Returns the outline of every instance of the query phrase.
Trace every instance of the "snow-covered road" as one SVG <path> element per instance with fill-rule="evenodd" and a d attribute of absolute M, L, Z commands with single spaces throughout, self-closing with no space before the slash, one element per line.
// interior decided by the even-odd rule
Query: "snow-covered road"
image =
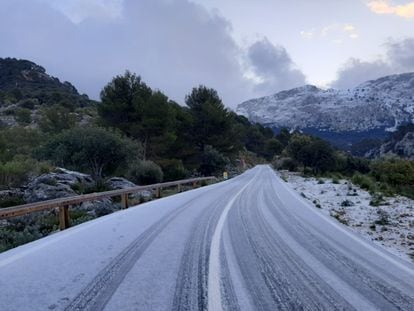
<path fill-rule="evenodd" d="M 259 166 L 231 180 L 144 204 L 94 220 L 4 253 L 0 254 L 0 310 L 239 310 L 414 310 L 414 265 L 398 258 L 368 241 L 357 236 L 345 227 L 326 216 L 306 202 L 282 181 L 266 166 Z"/>

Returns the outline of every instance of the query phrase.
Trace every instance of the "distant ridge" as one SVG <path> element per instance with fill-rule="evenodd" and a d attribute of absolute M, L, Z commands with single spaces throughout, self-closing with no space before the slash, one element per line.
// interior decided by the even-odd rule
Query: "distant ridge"
<path fill-rule="evenodd" d="M 301 130 L 307 133 L 313 134 L 329 140 L 341 147 L 350 148 L 352 144 L 368 138 L 385 138 L 390 131 L 395 131 L 397 127 L 414 121 L 414 72 L 383 77 L 378 79 L 366 82 L 354 88 L 346 90 L 337 90 L 333 89 L 323 90 L 312 85 L 308 85 L 280 92 L 270 96 L 249 100 L 238 105 L 236 112 L 247 117 L 249 120 L 270 126 L 276 129 L 284 127 Z"/>

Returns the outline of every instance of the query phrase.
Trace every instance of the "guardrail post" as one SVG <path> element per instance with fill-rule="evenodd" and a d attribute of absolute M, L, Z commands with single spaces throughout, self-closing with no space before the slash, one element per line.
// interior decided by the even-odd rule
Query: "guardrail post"
<path fill-rule="evenodd" d="M 192 184 L 194 189 L 195 188 L 197 187 L 197 183 L 195 180 Z"/>
<path fill-rule="evenodd" d="M 69 206 L 67 205 L 63 205 L 65 206 L 59 206 L 59 222 L 60 230 L 64 230 L 70 227 L 70 223 L 69 210 Z"/>
<path fill-rule="evenodd" d="M 161 198 L 162 194 L 161 193 L 161 187 L 158 187 L 156 190 L 156 196 L 157 198 Z"/>
<path fill-rule="evenodd" d="M 177 187 L 177 192 L 180 193 L 181 193 L 181 184 L 178 184 Z"/>
<path fill-rule="evenodd" d="M 122 194 L 121 197 L 121 203 L 122 209 L 127 209 L 129 206 L 128 198 L 128 194 Z"/>

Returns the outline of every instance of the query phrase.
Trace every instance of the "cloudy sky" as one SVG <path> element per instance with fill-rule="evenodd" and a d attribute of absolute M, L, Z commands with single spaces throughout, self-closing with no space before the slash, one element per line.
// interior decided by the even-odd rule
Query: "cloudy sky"
<path fill-rule="evenodd" d="M 71 82 L 82 92 L 93 98 L 99 98 L 100 89 L 115 75 L 121 74 L 127 69 L 137 73 L 152 87 L 163 91 L 172 98 L 182 103 L 185 95 L 195 86 L 203 84 L 217 89 L 228 107 L 234 107 L 239 103 L 253 97 L 269 95 L 281 90 L 299 86 L 306 83 L 324 87 L 350 88 L 366 80 L 389 74 L 414 71 L 414 2 L 408 0 L 198 0 L 0 0 L 0 57 L 14 57 L 32 60 L 45 67 L 50 74 Z"/>

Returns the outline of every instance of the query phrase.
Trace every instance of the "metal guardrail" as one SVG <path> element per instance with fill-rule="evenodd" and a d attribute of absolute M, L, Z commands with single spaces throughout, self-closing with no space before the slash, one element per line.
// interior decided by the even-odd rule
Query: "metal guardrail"
<path fill-rule="evenodd" d="M 105 198 L 120 196 L 122 209 L 125 209 L 129 207 L 129 194 L 133 194 L 145 190 L 155 190 L 157 199 L 162 196 L 162 189 L 164 188 L 176 186 L 178 187 L 178 192 L 181 192 L 181 186 L 185 184 L 192 184 L 193 188 L 195 188 L 198 182 L 205 181 L 216 180 L 216 177 L 203 177 L 197 178 L 155 184 L 108 191 L 68 197 L 44 201 L 32 203 L 0 209 L 0 220 L 24 215 L 36 212 L 52 209 L 59 208 L 59 221 L 60 231 L 70 227 L 69 207 L 84 202 L 93 201 Z"/>

